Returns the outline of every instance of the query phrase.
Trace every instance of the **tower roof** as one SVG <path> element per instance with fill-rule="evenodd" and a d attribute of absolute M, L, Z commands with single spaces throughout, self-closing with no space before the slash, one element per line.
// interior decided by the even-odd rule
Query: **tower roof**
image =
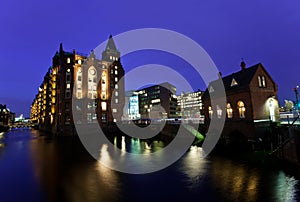
<path fill-rule="evenodd" d="M 112 37 L 112 35 L 110 35 L 109 38 L 108 42 L 106 46 L 106 50 L 118 51 L 117 50 L 117 49 L 114 41 Z"/>

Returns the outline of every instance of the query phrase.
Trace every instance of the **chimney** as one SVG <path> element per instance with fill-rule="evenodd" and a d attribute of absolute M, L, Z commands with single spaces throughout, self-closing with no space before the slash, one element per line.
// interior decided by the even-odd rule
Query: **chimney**
<path fill-rule="evenodd" d="M 246 64 L 242 58 L 242 61 L 240 65 L 242 70 L 246 69 Z"/>
<path fill-rule="evenodd" d="M 63 53 L 63 46 L 61 42 L 60 45 L 59 52 L 62 53 Z"/>

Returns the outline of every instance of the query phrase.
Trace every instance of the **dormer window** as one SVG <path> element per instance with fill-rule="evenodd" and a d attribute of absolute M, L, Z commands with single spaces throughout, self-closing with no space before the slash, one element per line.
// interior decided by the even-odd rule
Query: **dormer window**
<path fill-rule="evenodd" d="M 233 78 L 231 83 L 231 87 L 238 85 L 237 81 Z"/>

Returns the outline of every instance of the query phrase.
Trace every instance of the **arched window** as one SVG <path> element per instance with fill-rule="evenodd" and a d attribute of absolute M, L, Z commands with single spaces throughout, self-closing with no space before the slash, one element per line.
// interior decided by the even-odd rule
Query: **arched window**
<path fill-rule="evenodd" d="M 82 69 L 80 68 L 78 68 L 77 73 L 76 89 L 76 95 L 78 99 L 82 98 Z"/>
<path fill-rule="evenodd" d="M 97 97 L 97 72 L 95 68 L 96 67 L 91 66 L 88 70 L 88 98 L 91 99 L 96 99 Z"/>
<path fill-rule="evenodd" d="M 234 117 L 233 116 L 233 111 L 230 103 L 227 103 L 226 109 L 227 113 L 227 117 L 230 118 Z"/>
<path fill-rule="evenodd" d="M 209 106 L 208 108 L 209 116 L 210 120 L 211 119 L 213 114 L 213 111 L 211 106 Z"/>
<path fill-rule="evenodd" d="M 245 118 L 245 113 L 246 109 L 244 103 L 245 102 L 239 101 L 238 101 L 237 105 L 239 113 L 239 117 L 241 118 Z"/>

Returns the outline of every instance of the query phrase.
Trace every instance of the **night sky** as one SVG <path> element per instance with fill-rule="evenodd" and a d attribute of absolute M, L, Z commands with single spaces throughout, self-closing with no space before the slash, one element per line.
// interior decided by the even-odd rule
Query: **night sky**
<path fill-rule="evenodd" d="M 68 51 L 76 50 L 83 53 L 88 53 L 102 42 L 107 39 L 110 34 L 114 35 L 134 29 L 151 27 L 169 29 L 184 34 L 199 43 L 208 53 L 224 76 L 239 70 L 239 65 L 243 57 L 248 66 L 261 62 L 279 86 L 278 96 L 281 104 L 285 98 L 295 100 L 294 87 L 300 83 L 299 75 L 300 43 L 300 0 L 283 1 L 273 0 L 255 0 L 247 2 L 238 0 L 221 1 L 201 0 L 176 1 L 172 0 L 154 0 L 150 1 L 132 0 L 108 1 L 92 0 L 88 1 L 64 0 L 41 1 L 37 0 L 2 0 L 0 16 L 1 27 L 0 36 L 0 67 L 1 71 L 0 90 L 0 103 L 7 104 L 9 108 L 19 114 L 29 115 L 30 106 L 47 70 L 51 64 L 52 58 L 59 47 L 59 43 L 63 41 L 64 49 Z M 181 61 L 162 59 L 172 56 L 158 57 L 161 53 L 148 53 L 149 57 L 137 57 L 138 54 L 132 54 L 121 61 L 126 71 L 136 66 L 152 62 L 165 64 L 169 61 L 174 68 L 182 68 L 186 77 L 194 75 L 184 70 L 185 64 Z M 196 82 L 194 88 L 206 89 L 202 81 Z"/>

